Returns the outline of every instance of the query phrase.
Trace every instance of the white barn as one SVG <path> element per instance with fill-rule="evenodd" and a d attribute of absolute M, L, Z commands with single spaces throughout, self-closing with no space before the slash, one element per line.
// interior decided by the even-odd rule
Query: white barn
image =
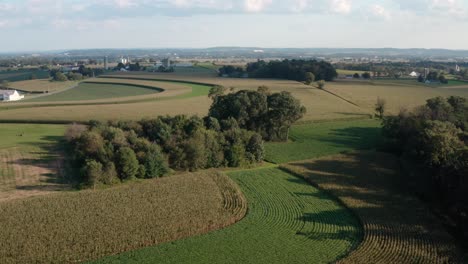
<path fill-rule="evenodd" d="M 20 95 L 16 90 L 0 90 L 0 101 L 18 101 L 24 98 L 24 95 Z"/>
<path fill-rule="evenodd" d="M 414 77 L 418 77 L 420 74 L 414 71 L 410 73 L 409 76 Z"/>

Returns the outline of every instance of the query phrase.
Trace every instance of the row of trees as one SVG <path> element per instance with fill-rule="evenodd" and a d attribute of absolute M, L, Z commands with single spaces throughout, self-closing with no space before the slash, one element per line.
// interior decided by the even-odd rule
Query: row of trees
<path fill-rule="evenodd" d="M 331 81 L 338 76 L 338 75 L 334 67 L 329 63 L 324 61 L 308 60 L 293 60 L 273 61 L 267 62 L 260 60 L 253 63 L 248 63 L 246 71 L 250 77 L 259 78 L 273 78 L 294 80 L 302 82 L 320 80 Z M 310 81 L 310 73 L 313 74 L 314 78 Z"/>
<path fill-rule="evenodd" d="M 400 154 L 406 160 L 418 165 L 416 171 L 423 176 L 417 182 L 421 192 L 443 204 L 443 208 L 447 208 L 464 233 L 468 238 L 468 182 L 468 104 L 466 98 L 453 96 L 447 99 L 441 97 L 429 99 L 426 104 L 412 112 L 402 111 L 398 116 L 386 117 L 383 123 L 383 131 L 389 147 Z"/>
<path fill-rule="evenodd" d="M 93 120 L 88 128 L 78 125 L 71 125 L 66 132 L 66 137 L 71 147 L 72 159 L 75 167 L 80 168 L 82 182 L 87 186 L 95 186 L 99 184 L 111 184 L 136 178 L 153 178 L 162 176 L 168 173 L 170 168 L 177 170 L 194 170 L 229 166 L 233 167 L 242 166 L 262 161 L 264 153 L 263 146 L 263 141 L 260 135 L 254 132 L 240 129 L 235 119 L 229 119 L 221 122 L 211 117 L 202 118 L 181 116 L 170 117 L 166 116 L 134 122 L 111 122 L 104 124 Z"/>
<path fill-rule="evenodd" d="M 439 82 L 444 84 L 448 84 L 448 81 L 443 73 L 439 73 L 435 71 L 431 71 L 425 77 L 422 75 L 419 76 L 418 79 L 419 82 L 423 82 L 427 81 L 434 82 Z"/>

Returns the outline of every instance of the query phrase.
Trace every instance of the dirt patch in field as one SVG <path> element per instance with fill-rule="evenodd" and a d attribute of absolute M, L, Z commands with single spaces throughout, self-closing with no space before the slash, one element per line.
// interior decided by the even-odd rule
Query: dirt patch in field
<path fill-rule="evenodd" d="M 0 173 L 0 202 L 33 196 L 42 195 L 65 190 L 71 188 L 67 185 L 62 183 L 63 173 L 63 158 L 59 157 L 53 157 L 41 152 L 33 152 L 21 151 L 17 147 L 0 151 L 0 162 L 1 166 Z"/>

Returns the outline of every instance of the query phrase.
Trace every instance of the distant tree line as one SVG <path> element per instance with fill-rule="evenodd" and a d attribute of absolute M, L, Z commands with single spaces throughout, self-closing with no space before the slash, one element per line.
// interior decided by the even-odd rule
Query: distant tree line
<path fill-rule="evenodd" d="M 246 69 L 229 65 L 221 67 L 218 71 L 220 76 L 237 77 L 268 78 L 288 79 L 303 82 L 309 84 L 317 80 L 331 81 L 338 76 L 334 67 L 329 63 L 324 61 L 308 60 L 292 60 L 274 61 L 266 62 L 260 59 L 259 61 L 248 64 Z"/>
<path fill-rule="evenodd" d="M 419 175 L 415 181 L 420 193 L 428 199 L 434 200 L 452 216 L 461 234 L 468 238 L 468 107 L 467 98 L 452 96 L 447 99 L 439 97 L 427 100 L 426 105 L 418 108 L 413 112 L 403 111 L 397 116 L 386 117 L 383 122 L 383 132 L 387 141 L 387 146 L 401 155 L 404 161 L 408 161 L 414 166 L 413 170 L 415 175 Z"/>
<path fill-rule="evenodd" d="M 61 82 L 66 81 L 78 81 L 83 79 L 98 76 L 105 72 L 101 69 L 94 69 L 88 68 L 83 65 L 82 65 L 80 66 L 79 66 L 78 70 L 70 71 L 66 73 L 65 73 L 61 70 L 56 69 L 52 69 L 49 71 L 49 75 L 52 80 L 55 81 Z"/>
<path fill-rule="evenodd" d="M 259 78 L 273 78 L 294 80 L 304 82 L 307 80 L 307 73 L 312 73 L 314 76 L 314 80 L 318 80 L 333 81 L 338 75 L 334 67 L 329 63 L 324 61 L 308 60 L 292 60 L 274 61 L 266 62 L 260 59 L 259 61 L 248 64 L 246 70 L 250 77 Z"/>

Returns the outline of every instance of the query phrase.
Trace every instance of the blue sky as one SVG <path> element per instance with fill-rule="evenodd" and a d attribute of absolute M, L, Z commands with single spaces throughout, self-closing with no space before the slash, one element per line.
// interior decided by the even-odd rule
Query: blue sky
<path fill-rule="evenodd" d="M 253 0 L 25 0 L 0 0 L 0 52 L 89 48 L 136 48 L 242 46 L 275 47 L 301 47 L 368 48 L 372 47 L 468 49 L 468 1 L 464 0 Z"/>

